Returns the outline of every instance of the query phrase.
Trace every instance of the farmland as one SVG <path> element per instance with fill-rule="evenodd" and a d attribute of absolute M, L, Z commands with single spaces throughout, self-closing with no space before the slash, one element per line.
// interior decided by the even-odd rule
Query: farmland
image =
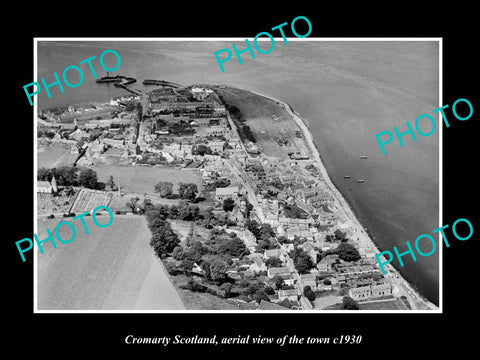
<path fill-rule="evenodd" d="M 58 243 L 54 250 L 50 243 L 44 243 L 44 254 L 37 253 L 37 304 L 38 310 L 153 310 L 183 310 L 184 306 L 149 244 L 150 234 L 144 217 L 115 215 L 112 224 L 106 228 L 100 228 L 94 225 L 91 217 L 84 218 L 91 235 L 86 235 L 80 221 L 73 221 L 78 236 L 69 244 Z M 38 220 L 38 233 L 39 239 L 47 238 L 46 227 L 52 231 L 62 218 Z M 72 232 L 68 227 L 64 226 L 59 229 L 60 236 L 69 240 Z M 106 220 L 99 217 L 98 221 L 105 224 Z"/>

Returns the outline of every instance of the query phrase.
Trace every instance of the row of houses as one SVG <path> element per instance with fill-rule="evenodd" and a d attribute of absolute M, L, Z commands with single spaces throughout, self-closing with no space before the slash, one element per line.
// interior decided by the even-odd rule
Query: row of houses
<path fill-rule="evenodd" d="M 382 283 L 376 284 L 370 284 L 363 286 L 359 286 L 350 288 L 349 292 L 349 296 L 356 301 L 363 301 L 368 300 L 379 297 L 388 296 L 392 295 L 392 286 L 387 283 Z"/>

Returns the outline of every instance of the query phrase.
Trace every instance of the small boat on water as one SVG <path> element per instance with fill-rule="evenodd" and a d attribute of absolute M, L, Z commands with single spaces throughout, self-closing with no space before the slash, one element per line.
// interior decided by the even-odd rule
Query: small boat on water
<path fill-rule="evenodd" d="M 351 178 L 351 176 L 349 175 L 345 175 L 344 178 L 347 179 Z"/>
<path fill-rule="evenodd" d="M 359 183 L 363 183 L 366 181 L 362 179 L 361 179 L 356 181 Z"/>
<path fill-rule="evenodd" d="M 360 156 L 361 159 L 365 159 L 369 158 L 365 155 Z"/>

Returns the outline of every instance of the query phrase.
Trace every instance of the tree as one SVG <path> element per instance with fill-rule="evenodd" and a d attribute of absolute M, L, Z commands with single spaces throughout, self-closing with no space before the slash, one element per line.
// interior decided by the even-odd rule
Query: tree
<path fill-rule="evenodd" d="M 107 185 L 109 186 L 111 190 L 114 190 L 115 188 L 115 184 L 114 179 L 112 175 L 110 175 L 107 181 Z"/>
<path fill-rule="evenodd" d="M 283 278 L 278 275 L 276 275 L 272 278 L 272 282 L 274 283 L 277 290 L 282 289 L 284 282 Z"/>
<path fill-rule="evenodd" d="M 58 185 L 63 186 L 73 186 L 77 185 L 77 169 L 78 168 L 74 167 L 63 166 L 56 169 L 51 169 L 54 170 L 52 175 L 55 175 L 56 180 Z M 95 175 L 96 177 L 96 172 Z"/>
<path fill-rule="evenodd" d="M 266 267 L 281 267 L 283 264 L 281 260 L 279 258 L 275 257 L 270 257 L 265 260 Z"/>
<path fill-rule="evenodd" d="M 141 210 L 142 215 L 143 214 L 150 210 L 154 208 L 154 206 L 151 200 L 152 199 L 144 198 L 143 204 L 140 206 Z"/>
<path fill-rule="evenodd" d="M 335 239 L 339 241 L 347 241 L 348 239 L 346 237 L 346 233 L 343 233 L 341 230 L 337 229 L 334 233 Z"/>
<path fill-rule="evenodd" d="M 251 282 L 247 287 L 246 292 L 246 294 L 252 297 L 254 297 L 256 292 L 260 290 L 264 291 L 263 290 L 264 286 L 256 281 L 255 282 Z"/>
<path fill-rule="evenodd" d="M 314 292 L 312 290 L 310 286 L 305 286 L 303 290 L 303 295 L 309 299 L 310 301 L 314 301 L 316 297 Z"/>
<path fill-rule="evenodd" d="M 253 297 L 256 302 L 259 303 L 263 300 L 265 301 L 269 301 L 269 297 L 268 296 L 264 290 L 259 289 L 259 290 L 256 291 Z"/>
<path fill-rule="evenodd" d="M 275 290 L 270 286 L 266 286 L 264 289 L 265 293 L 268 295 L 275 295 Z"/>
<path fill-rule="evenodd" d="M 50 178 L 51 170 L 44 167 L 37 169 L 37 180 L 42 181 L 50 181 Z"/>
<path fill-rule="evenodd" d="M 215 187 L 218 188 L 222 188 L 230 186 L 231 182 L 230 179 L 219 179 L 215 180 Z"/>
<path fill-rule="evenodd" d="M 157 183 L 154 188 L 155 192 L 158 192 L 162 198 L 167 197 L 167 196 L 172 194 L 173 192 L 173 184 L 169 182 L 162 181 L 158 183 Z"/>
<path fill-rule="evenodd" d="M 207 288 L 204 286 L 198 283 L 191 277 L 189 277 L 189 278 L 186 285 L 180 288 L 184 288 L 193 292 L 205 292 Z"/>
<path fill-rule="evenodd" d="M 206 154 L 210 154 L 212 153 L 211 149 L 207 146 L 203 144 L 201 144 L 197 146 L 195 152 L 197 154 L 203 156 Z"/>
<path fill-rule="evenodd" d="M 230 297 L 231 293 L 231 290 L 233 286 L 233 284 L 229 283 L 224 283 L 220 286 L 220 290 L 224 291 L 223 292 L 223 296 L 226 298 Z"/>
<path fill-rule="evenodd" d="M 289 253 L 290 257 L 293 259 L 294 265 L 297 270 L 300 274 L 304 274 L 308 272 L 309 270 L 315 266 L 309 254 L 302 249 L 297 247 Z"/>
<path fill-rule="evenodd" d="M 171 228 L 169 222 L 163 222 L 163 225 L 156 228 L 151 229 L 152 233 L 152 237 L 150 243 L 150 245 L 154 248 L 155 252 L 160 258 L 164 258 L 167 254 L 172 252 L 175 247 L 181 243 L 176 234 Z"/>
<path fill-rule="evenodd" d="M 325 241 L 328 242 L 333 242 L 335 241 L 335 237 L 332 235 L 326 235 Z"/>
<path fill-rule="evenodd" d="M 183 248 L 180 246 L 176 246 L 173 250 L 172 255 L 175 260 L 179 260 L 179 261 L 184 259 L 185 258 L 185 254 Z"/>
<path fill-rule="evenodd" d="M 215 244 L 215 251 L 220 254 L 228 255 L 232 257 L 240 257 L 246 254 L 247 250 L 245 244 L 240 238 L 236 237 L 234 238 L 224 239 Z"/>
<path fill-rule="evenodd" d="M 342 300 L 342 309 L 347 310 L 358 310 L 360 309 L 359 306 L 355 300 L 348 296 L 344 296 Z"/>
<path fill-rule="evenodd" d="M 189 183 L 185 184 L 180 182 L 179 184 L 179 188 L 178 192 L 181 199 L 182 199 L 190 201 L 194 201 L 196 197 L 198 192 L 198 188 L 196 184 L 194 183 Z"/>
<path fill-rule="evenodd" d="M 359 260 L 361 257 L 358 251 L 353 245 L 346 243 L 340 243 L 336 249 L 336 251 L 338 254 L 340 259 L 348 262 L 355 261 Z"/>
<path fill-rule="evenodd" d="M 270 224 L 266 223 L 262 223 L 261 225 L 258 233 L 261 240 L 267 241 L 269 242 L 275 235 L 275 233 L 272 228 Z"/>
<path fill-rule="evenodd" d="M 258 240 L 257 242 L 256 251 L 260 253 L 262 253 L 269 248 L 269 243 L 266 243 L 268 242 L 262 240 Z"/>
<path fill-rule="evenodd" d="M 327 278 L 323 280 L 323 284 L 326 285 L 331 285 L 331 280 Z"/>
<path fill-rule="evenodd" d="M 126 206 L 131 209 L 132 212 L 134 213 L 138 213 L 139 209 L 140 211 L 139 202 L 140 201 L 139 197 L 132 197 L 129 202 L 126 203 Z"/>
<path fill-rule="evenodd" d="M 229 212 L 232 211 L 235 206 L 235 202 L 234 200 L 230 198 L 225 198 L 223 202 L 223 209 L 225 212 Z"/>
<path fill-rule="evenodd" d="M 165 220 L 168 218 L 169 211 L 169 207 L 166 205 L 157 205 L 153 207 L 146 210 L 145 215 L 149 223 L 158 220 L 158 219 Z"/>
<path fill-rule="evenodd" d="M 246 227 L 257 239 L 258 241 L 259 235 L 259 231 L 260 225 L 256 220 L 248 219 L 245 221 L 245 225 Z"/>
<path fill-rule="evenodd" d="M 194 205 L 189 205 L 187 202 L 183 201 L 178 205 L 176 213 L 177 213 L 177 218 L 178 218 L 185 221 L 195 221 L 199 219 L 200 217 L 200 210 L 198 206 Z"/>
<path fill-rule="evenodd" d="M 205 277 L 209 279 L 211 278 L 210 267 L 210 262 L 206 260 L 202 260 L 202 262 L 200 264 L 200 268 L 204 271 L 205 275 Z"/>
<path fill-rule="evenodd" d="M 202 261 L 202 256 L 204 253 L 203 245 L 199 241 L 195 241 L 193 245 L 184 250 L 185 257 L 198 264 Z"/>
<path fill-rule="evenodd" d="M 227 276 L 226 272 L 227 270 L 227 266 L 223 260 L 217 257 L 214 257 L 214 258 L 210 260 L 210 278 L 215 282 L 220 284 L 224 282 L 226 280 Z"/>
<path fill-rule="evenodd" d="M 98 187 L 98 180 L 97 175 L 95 171 L 91 169 L 83 169 L 85 170 L 81 170 L 78 176 L 78 184 L 81 186 L 92 189 L 97 189 Z"/>

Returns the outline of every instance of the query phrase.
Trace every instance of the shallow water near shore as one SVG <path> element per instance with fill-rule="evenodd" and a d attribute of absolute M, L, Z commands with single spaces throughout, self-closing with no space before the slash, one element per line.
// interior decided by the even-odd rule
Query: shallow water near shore
<path fill-rule="evenodd" d="M 201 83 L 226 84 L 260 92 L 289 103 L 300 116 L 308 121 L 316 146 L 332 180 L 347 200 L 363 225 L 367 227 L 380 249 L 392 251 L 393 246 L 398 246 L 399 251 L 405 250 L 405 240 L 413 243 L 420 234 L 428 234 L 439 226 L 438 175 L 438 149 L 439 129 L 430 137 L 418 137 L 415 143 L 408 135 L 403 137 L 405 145 L 402 149 L 396 141 L 386 146 L 387 155 L 382 155 L 375 138 L 376 133 L 398 127 L 401 132 L 406 130 L 405 121 L 412 123 L 422 114 L 432 114 L 432 110 L 438 107 L 438 42 L 299 42 L 291 41 L 287 46 L 278 41 L 271 54 L 260 54 L 253 60 L 244 54 L 242 66 L 235 58 L 224 64 L 225 73 L 221 72 L 212 53 L 220 49 L 231 46 L 231 42 L 64 42 L 40 43 L 38 49 L 38 78 L 53 79 L 53 72 L 60 74 L 66 66 L 74 65 L 93 55 L 99 56 L 105 49 L 114 49 L 121 55 L 122 63 L 118 73 L 137 78 L 137 82 L 132 87 L 142 90 L 154 89 L 140 84 L 145 78 L 170 80 L 182 84 Z M 38 96 L 40 109 L 93 100 L 107 100 L 112 96 L 127 94 L 124 90 L 105 84 L 96 84 L 87 72 L 83 84 L 77 88 L 65 88 L 64 94 L 52 87 L 52 99 L 42 92 Z M 438 252 L 429 257 L 417 257 L 417 263 L 404 256 L 405 267 L 399 268 L 403 276 L 429 300 L 438 305 L 439 269 Z M 106 75 L 97 63 L 98 76 Z M 428 132 L 427 124 L 422 124 L 421 128 Z M 366 183 L 357 183 L 356 179 L 365 179 Z M 366 155 L 368 159 L 360 159 L 360 155 Z M 241 47 L 241 41 L 236 41 L 237 46 Z"/>

